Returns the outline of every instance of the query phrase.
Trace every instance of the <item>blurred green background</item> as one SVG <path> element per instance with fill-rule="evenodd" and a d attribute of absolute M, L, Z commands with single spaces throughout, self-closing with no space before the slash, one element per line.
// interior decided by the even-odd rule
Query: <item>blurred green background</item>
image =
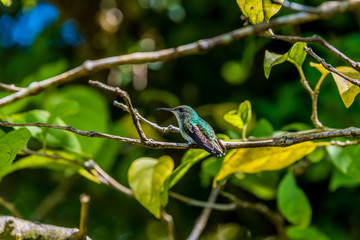
<path fill-rule="evenodd" d="M 275 130 L 280 130 L 290 124 L 287 129 L 296 130 L 311 128 L 311 99 L 300 83 L 296 69 L 290 62 L 274 67 L 268 80 L 264 77 L 263 62 L 265 49 L 277 53 L 285 53 L 291 47 L 289 43 L 257 37 L 249 37 L 226 46 L 220 47 L 203 54 L 185 57 L 171 61 L 131 66 L 126 65 L 100 71 L 58 87 L 53 87 L 38 95 L 1 108 L 0 112 L 2 116 L 38 109 L 55 111 L 60 103 L 66 100 L 70 107 L 62 113 L 62 118 L 66 123 L 83 130 L 93 130 L 138 138 L 128 115 L 112 105 L 115 95 L 91 87 L 86 83 L 89 79 L 101 81 L 128 91 L 134 105 L 145 117 L 162 125 L 176 124 L 174 116 L 166 113 L 152 111 L 158 107 L 172 107 L 182 104 L 190 105 L 213 126 L 217 133 L 224 133 L 234 138 L 241 134 L 223 121 L 222 115 L 246 99 L 251 102 L 255 120 L 266 119 Z M 218 1 L 192 0 L 138 0 L 128 1 L 100 0 L 54 1 L 14 0 L 10 8 L 0 5 L 0 82 L 22 86 L 51 77 L 77 66 L 89 59 L 96 59 L 141 51 L 153 51 L 177 46 L 218 35 L 242 27 L 241 13 L 235 0 Z M 89 234 L 93 239 L 166 239 L 166 228 L 138 203 L 102 185 L 98 185 L 78 176 L 71 176 L 65 171 L 36 170 L 20 170 L 4 178 L 0 184 L 0 196 L 15 204 L 24 218 L 67 227 L 77 227 L 80 212 L 79 195 L 85 191 L 91 195 Z M 307 194 L 313 208 L 313 224 L 333 239 L 360 239 L 360 195 L 357 181 L 340 188 L 329 186 L 332 176 L 337 173 L 325 154 L 320 161 L 311 165 L 298 180 L 298 184 Z M 100 166 L 121 183 L 127 185 L 127 170 L 132 161 L 142 156 L 157 157 L 166 154 L 172 156 L 178 165 L 185 151 L 148 149 L 107 140 L 78 137 L 82 152 L 93 157 Z M 274 31 L 278 34 L 309 36 L 317 33 L 355 61 L 359 61 L 360 49 L 360 11 L 336 15 L 332 18 L 295 26 L 286 26 Z M 229 229 L 240 234 L 250 231 L 254 238 L 276 234 L 274 227 L 262 216 L 250 210 L 238 210 L 231 212 L 213 212 L 205 230 L 204 239 L 217 239 Z M 357 99 L 348 110 L 344 107 L 334 81 L 329 75 L 321 87 L 319 98 L 319 117 L 325 126 L 340 128 L 360 125 L 359 113 L 360 103 Z M 206 200 L 211 188 L 211 183 L 201 165 L 197 163 L 175 187 L 173 191 L 198 199 Z M 174 218 L 177 236 L 181 239 L 187 237 L 202 209 L 188 206 L 171 198 L 167 210 Z M 234 183 L 227 186 L 227 190 L 248 201 L 263 201 L 272 208 L 277 208 L 273 194 L 265 200 L 253 193 L 252 181 L 248 180 L 249 186 Z M 39 218 L 37 212 L 45 206 L 41 202 L 58 187 L 64 194 L 53 209 Z M 247 177 L 257 179 L 271 179 L 270 190 L 274 194 L 279 178 L 287 171 L 276 171 Z M 346 64 L 328 51 L 316 45 L 311 45 L 316 52 L 334 66 L 341 66 Z M 183 142 L 182 138 L 177 134 L 162 135 L 143 125 L 148 136 L 156 139 Z M 307 57 L 303 67 L 310 85 L 315 86 L 320 74 L 308 65 L 312 57 Z M 296 2 L 316 6 L 324 1 L 297 1 Z M 34 140 L 28 146 L 38 150 L 42 145 Z M 274 17 L 290 14 L 289 10 L 283 9 Z M 0 214 L 9 214 L 5 209 L 0 208 Z M 1 90 L 1 97 L 9 94 Z"/>

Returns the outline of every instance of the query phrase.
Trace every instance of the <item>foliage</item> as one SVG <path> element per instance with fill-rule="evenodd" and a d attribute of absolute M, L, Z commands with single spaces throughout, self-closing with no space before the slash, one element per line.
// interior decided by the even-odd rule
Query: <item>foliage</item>
<path fill-rule="evenodd" d="M 96 137 L 85 137 L 65 130 L 27 126 L 0 129 L 0 181 L 1 196 L 14 204 L 24 218 L 47 221 L 51 224 L 77 227 L 79 215 L 78 197 L 83 191 L 92 195 L 88 232 L 93 239 L 168 239 L 168 232 L 159 220 L 168 213 L 174 218 L 176 237 L 186 239 L 201 209 L 190 207 L 172 197 L 177 193 L 198 200 L 194 205 L 207 200 L 210 190 L 220 182 L 227 185 L 220 191 L 229 191 L 238 197 L 247 207 L 226 212 L 216 211 L 200 239 L 239 239 L 262 238 L 280 234 L 271 216 L 284 217 L 284 233 L 291 239 L 360 239 L 354 220 L 360 214 L 358 210 L 360 171 L 359 157 L 360 145 L 351 136 L 304 142 L 285 147 L 256 147 L 228 149 L 224 157 L 218 158 L 201 149 L 176 150 L 148 148 Z M 282 41 L 265 38 L 260 34 L 212 49 L 204 54 L 168 61 L 123 65 L 91 73 L 91 78 L 128 91 L 133 105 L 143 117 L 162 126 L 178 124 L 169 115 L 152 111 L 158 107 L 172 107 L 182 104 L 190 105 L 219 133 L 218 137 L 230 143 L 239 142 L 281 140 L 281 136 L 297 137 L 333 128 L 343 129 L 360 124 L 358 115 L 360 105 L 356 98 L 360 91 L 358 87 L 313 60 L 303 48 L 310 46 L 338 71 L 353 79 L 360 80 L 359 71 L 345 65 L 335 54 L 312 43 L 296 42 L 291 45 Z M 241 12 L 253 26 L 290 12 L 269 0 L 240 0 L 227 2 L 215 1 L 101 1 L 90 5 L 83 0 L 74 5 L 67 1 L 0 1 L 0 57 L 2 65 L 0 82 L 23 87 L 62 74 L 88 60 L 130 53 L 155 51 L 194 42 L 206 47 L 201 40 L 241 27 L 243 23 L 239 18 Z M 112 93 L 95 89 L 87 84 L 88 77 L 69 80 L 48 88 L 42 93 L 34 91 L 31 96 L 0 108 L 0 119 L 13 123 L 44 123 L 131 138 L 140 138 L 128 113 L 112 106 L 114 100 L 122 101 Z M 277 34 L 307 36 L 316 32 L 353 60 L 358 61 L 360 40 L 358 25 L 347 12 L 310 24 L 287 26 L 274 30 Z M 128 199 L 107 186 L 110 182 L 93 169 L 85 168 L 83 163 L 92 158 L 108 174 L 121 184 L 130 188 L 135 199 Z M 178 133 L 161 134 L 144 123 L 140 123 L 147 137 L 158 141 L 185 143 Z M 308 97 L 306 85 L 317 94 L 317 114 L 324 126 L 313 131 L 314 123 L 311 119 L 314 96 Z M 297 1 L 301 4 L 320 4 L 320 1 Z M 217 200 L 220 204 L 232 204 L 222 197 Z M 1 205 L 0 214 L 11 214 Z M 343 216 L 343 223 L 333 222 L 339 216 Z M 0 98 L 12 94 L 1 90 Z M 336 140 L 348 146 L 336 146 Z M 40 219 L 34 216 L 43 210 Z M 266 33 L 274 34 L 270 28 Z"/>

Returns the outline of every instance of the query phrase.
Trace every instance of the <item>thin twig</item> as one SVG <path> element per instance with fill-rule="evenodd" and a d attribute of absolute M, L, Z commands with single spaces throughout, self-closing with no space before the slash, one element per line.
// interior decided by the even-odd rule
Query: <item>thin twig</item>
<path fill-rule="evenodd" d="M 0 197 L 0 205 L 7 209 L 12 214 L 16 217 L 21 217 L 21 215 L 17 209 L 16 208 L 14 204 L 6 201 L 4 198 Z"/>
<path fill-rule="evenodd" d="M 210 216 L 212 209 L 209 205 L 208 207 L 205 207 L 197 220 L 192 231 L 187 239 L 188 240 L 197 240 L 200 236 L 204 229 Z M 215 188 L 212 189 L 207 202 L 210 204 L 214 204 L 219 193 L 222 187 L 223 187 L 222 184 L 218 184 Z"/>
<path fill-rule="evenodd" d="M 282 7 L 289 9 L 293 11 L 300 12 L 305 12 L 313 14 L 322 14 L 319 9 L 320 8 L 309 6 L 308 6 L 285 0 L 282 2 L 278 0 L 271 0 L 273 4 L 274 3 L 277 4 L 282 5 Z"/>
<path fill-rule="evenodd" d="M 207 207 L 211 208 L 215 210 L 222 211 L 232 211 L 238 208 L 238 206 L 234 203 L 228 203 L 224 204 L 220 203 L 211 203 L 198 200 L 187 197 L 177 193 L 171 191 L 167 194 L 173 198 L 183 202 L 187 204 L 188 205 L 193 206 L 206 208 Z"/>
<path fill-rule="evenodd" d="M 270 28 L 275 29 L 287 25 L 296 25 L 327 17 L 360 6 L 360 0 L 349 0 L 347 1 L 333 1 L 325 6 L 321 5 L 318 9 L 327 9 L 320 14 L 314 14 L 301 12 L 288 15 L 273 19 L 268 22 L 263 22 L 256 25 L 251 25 L 234 30 L 230 32 L 219 35 L 212 38 L 200 40 L 192 43 L 172 48 L 151 52 L 140 52 L 123 55 L 95 60 L 87 60 L 82 65 L 56 76 L 42 81 L 32 83 L 27 87 L 22 90 L 0 99 L 0 107 L 12 103 L 28 96 L 35 95 L 53 86 L 65 83 L 89 74 L 96 71 L 123 64 L 136 64 L 171 60 L 186 56 L 203 53 L 217 47 L 229 44 L 245 37 L 258 34 L 267 30 Z"/>
<path fill-rule="evenodd" d="M 331 65 L 327 63 L 326 62 L 323 58 L 320 57 L 316 54 L 314 52 L 310 47 L 304 47 L 304 50 L 315 59 L 320 63 L 321 63 L 323 67 L 329 71 L 334 73 L 338 75 L 348 81 L 360 87 L 360 81 L 356 79 L 351 78 L 344 74 L 340 72 Z"/>
<path fill-rule="evenodd" d="M 86 162 L 85 161 L 84 166 L 85 168 L 91 171 L 94 170 L 101 178 L 103 183 L 124 194 L 128 197 L 133 199 L 133 195 L 132 190 L 124 186 L 118 182 L 109 175 L 94 162 L 93 160 L 90 160 Z"/>
<path fill-rule="evenodd" d="M 18 87 L 13 84 L 7 85 L 9 84 L 0 83 L 0 88 L 5 90 L 9 92 L 17 92 L 22 90 L 25 88 Z"/>
<path fill-rule="evenodd" d="M 174 224 L 173 217 L 169 214 L 163 209 L 161 209 L 161 217 L 162 219 L 165 223 L 167 227 L 169 235 L 170 240 L 174 240 L 176 239 L 175 234 L 175 229 Z"/>
<path fill-rule="evenodd" d="M 226 192 L 221 192 L 220 194 L 233 202 L 239 207 L 249 209 L 251 209 L 260 213 L 267 217 L 272 223 L 275 227 L 276 228 L 280 238 L 283 239 L 287 239 L 287 238 L 284 225 L 284 220 L 282 216 L 278 213 L 273 211 L 267 207 L 267 206 L 262 203 L 253 203 L 241 200 L 234 195 L 230 193 Z"/>
<path fill-rule="evenodd" d="M 323 78 L 321 79 L 319 80 L 316 91 L 311 88 L 306 78 L 302 68 L 301 66 L 295 65 L 299 73 L 301 81 L 301 83 L 303 86 L 308 92 L 311 98 L 312 102 L 312 110 L 311 119 L 313 123 L 316 128 L 323 129 L 325 128 L 318 118 L 317 105 L 317 101 L 319 92 L 320 84 L 321 84 L 320 81 L 322 82 Z"/>
<path fill-rule="evenodd" d="M 133 108 L 131 100 L 128 93 L 118 87 L 113 87 L 102 83 L 98 81 L 89 80 L 89 84 L 98 88 L 113 92 L 117 94 L 122 97 L 125 103 L 132 118 L 133 122 L 134 125 L 137 131 L 142 142 L 146 143 L 150 140 L 145 136 L 144 130 L 143 132 L 139 119 L 138 115 L 135 112 L 134 108 Z"/>
<path fill-rule="evenodd" d="M 75 240 L 75 239 L 80 240 L 85 240 L 86 238 L 87 233 L 88 215 L 88 211 L 90 199 L 90 196 L 84 193 L 80 195 L 81 208 L 80 217 L 79 232 L 72 238 Z"/>
<path fill-rule="evenodd" d="M 276 39 L 289 42 L 299 42 L 314 43 L 319 44 L 319 45 L 324 47 L 333 53 L 347 63 L 353 68 L 358 71 L 360 71 L 360 62 L 356 62 L 354 61 L 336 48 L 330 44 L 321 37 L 317 35 L 314 35 L 310 37 L 289 36 L 279 35 L 272 35 L 263 33 L 259 35 L 267 38 Z"/>
<path fill-rule="evenodd" d="M 163 133 L 171 133 L 169 132 L 179 133 L 180 131 L 180 129 L 174 126 L 170 125 L 167 127 L 162 127 L 148 120 L 141 115 L 139 114 L 138 110 L 134 108 L 134 111 L 137 116 L 138 116 L 139 120 L 140 120 L 146 123 L 154 129 Z M 113 103 L 114 106 L 118 107 L 127 112 L 129 112 L 128 108 L 126 105 L 115 100 Z"/>

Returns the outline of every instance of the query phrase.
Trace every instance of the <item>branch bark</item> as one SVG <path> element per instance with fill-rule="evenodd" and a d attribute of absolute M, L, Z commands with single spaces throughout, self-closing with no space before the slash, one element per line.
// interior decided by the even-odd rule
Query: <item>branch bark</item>
<path fill-rule="evenodd" d="M 67 228 L 46 224 L 37 223 L 10 216 L 0 216 L 0 239 L 5 239 L 10 240 L 15 239 L 19 240 L 32 239 L 48 239 L 67 240 L 71 239 L 79 230 L 75 228 Z M 86 236 L 85 240 L 90 240 L 92 239 Z"/>

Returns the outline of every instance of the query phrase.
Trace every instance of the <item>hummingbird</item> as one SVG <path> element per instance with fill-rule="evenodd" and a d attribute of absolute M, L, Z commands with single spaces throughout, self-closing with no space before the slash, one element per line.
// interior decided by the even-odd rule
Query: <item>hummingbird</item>
<path fill-rule="evenodd" d="M 176 116 L 182 137 L 187 140 L 189 145 L 194 142 L 200 146 L 203 149 L 215 156 L 220 157 L 225 154 L 226 149 L 216 135 L 213 129 L 206 121 L 199 117 L 197 113 L 190 107 L 186 105 L 182 105 L 174 108 L 158 108 L 154 110 L 163 110 L 172 112 Z"/>

